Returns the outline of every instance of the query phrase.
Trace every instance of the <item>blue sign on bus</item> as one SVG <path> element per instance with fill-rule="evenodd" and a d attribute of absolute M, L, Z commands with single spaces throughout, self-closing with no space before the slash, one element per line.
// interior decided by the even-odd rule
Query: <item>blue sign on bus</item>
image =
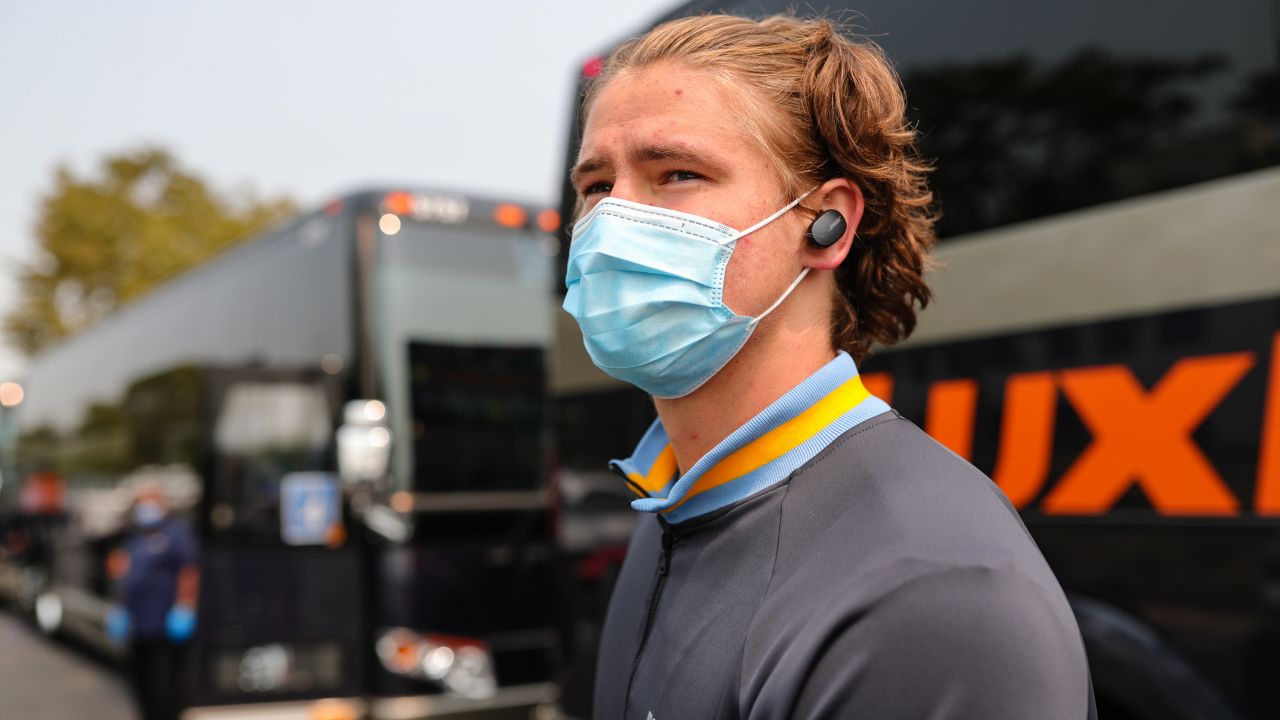
<path fill-rule="evenodd" d="M 285 543 L 291 545 L 313 545 L 326 544 L 331 538 L 334 527 L 341 522 L 341 494 L 336 476 L 330 473 L 316 472 L 299 472 L 285 475 L 281 480 L 280 497 L 281 536 Z"/>

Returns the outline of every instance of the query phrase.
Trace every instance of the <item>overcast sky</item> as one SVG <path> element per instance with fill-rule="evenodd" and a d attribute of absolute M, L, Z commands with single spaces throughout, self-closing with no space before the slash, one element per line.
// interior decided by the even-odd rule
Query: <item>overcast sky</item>
<path fill-rule="evenodd" d="M 37 199 L 49 190 L 57 163 L 88 173 L 105 153 L 152 143 L 170 148 L 186 166 L 222 189 L 251 188 L 260 193 L 286 193 L 307 206 L 364 183 L 434 185 L 552 202 L 556 193 L 574 77 L 583 59 L 677 4 L 674 0 L 636 0 L 627 3 L 580 0 L 461 2 L 246 0 L 79 2 L 7 2 L 0 15 L 0 314 L 13 306 L 15 263 L 30 256 Z M 0 380 L 21 373 L 21 358 L 0 339 Z"/>

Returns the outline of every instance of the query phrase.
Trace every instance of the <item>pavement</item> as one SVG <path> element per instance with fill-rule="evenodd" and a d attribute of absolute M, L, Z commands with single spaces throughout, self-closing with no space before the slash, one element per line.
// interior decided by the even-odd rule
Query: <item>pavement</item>
<path fill-rule="evenodd" d="M 89 658 L 81 651 L 62 643 L 44 638 L 30 626 L 8 612 L 0 611 L 0 720 L 136 720 L 129 692 L 122 678 L 108 666 Z"/>

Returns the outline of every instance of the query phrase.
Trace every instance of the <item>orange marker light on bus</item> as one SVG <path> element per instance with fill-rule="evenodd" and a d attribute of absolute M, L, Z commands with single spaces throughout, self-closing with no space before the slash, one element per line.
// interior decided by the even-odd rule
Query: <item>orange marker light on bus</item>
<path fill-rule="evenodd" d="M 537 223 L 539 228 L 546 233 L 555 233 L 560 227 L 560 215 L 556 210 L 550 209 L 544 209 L 537 215 Z"/>
<path fill-rule="evenodd" d="M 407 514 L 412 512 L 415 503 L 413 493 L 402 490 L 392 494 L 389 500 L 390 507 L 395 511 L 402 514 Z"/>
<path fill-rule="evenodd" d="M 526 223 L 527 217 L 527 212 L 520 206 L 508 203 L 504 203 L 497 206 L 494 211 L 493 216 L 495 221 L 501 226 L 514 228 L 521 227 Z"/>
<path fill-rule="evenodd" d="M 400 215 L 406 215 L 411 214 L 413 207 L 413 199 L 410 193 L 401 191 L 387 194 L 383 200 L 383 206 L 388 212 Z"/>
<path fill-rule="evenodd" d="M 21 385 L 15 382 L 5 382 L 0 384 L 0 405 L 7 407 L 15 407 L 21 403 L 24 397 L 24 391 Z"/>

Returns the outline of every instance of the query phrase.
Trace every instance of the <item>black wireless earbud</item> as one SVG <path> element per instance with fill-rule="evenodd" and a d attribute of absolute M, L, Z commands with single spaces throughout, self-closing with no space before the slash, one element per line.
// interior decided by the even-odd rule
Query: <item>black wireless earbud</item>
<path fill-rule="evenodd" d="M 843 235 L 847 228 L 847 221 L 839 211 L 832 209 L 824 211 L 811 223 L 806 234 L 806 238 L 811 245 L 821 248 L 827 248 L 836 243 Z"/>

